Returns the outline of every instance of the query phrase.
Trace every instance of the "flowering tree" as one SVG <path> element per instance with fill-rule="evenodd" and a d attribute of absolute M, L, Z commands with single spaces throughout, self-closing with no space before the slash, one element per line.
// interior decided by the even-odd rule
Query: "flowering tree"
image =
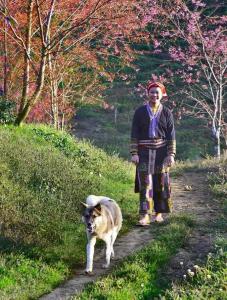
<path fill-rule="evenodd" d="M 172 0 L 166 1 L 150 1 L 151 8 L 150 21 L 155 24 L 158 31 L 154 32 L 154 53 L 163 53 L 167 54 L 167 58 L 178 63 L 171 71 L 171 66 L 166 70 L 165 74 L 169 81 L 174 78 L 178 80 L 178 85 L 180 80 L 183 82 L 181 91 L 178 86 L 178 93 L 183 95 L 187 99 L 186 106 L 190 109 L 190 113 L 201 118 L 208 120 L 208 124 L 211 129 L 215 142 L 215 155 L 220 158 L 220 140 L 221 134 L 225 138 L 226 124 L 227 120 L 225 114 L 227 111 L 227 105 L 225 97 L 227 78 L 227 26 L 227 16 L 223 14 L 224 6 L 216 2 L 209 5 L 209 1 L 194 0 L 188 1 Z"/>
<path fill-rule="evenodd" d="M 90 58 L 102 61 L 102 66 L 103 72 L 110 56 L 114 55 L 121 59 L 123 63 L 129 63 L 132 58 L 132 52 L 129 46 L 132 41 L 136 42 L 147 36 L 144 31 L 142 35 L 142 30 L 146 25 L 146 1 L 126 0 L 85 0 L 87 1 L 75 0 L 59 1 L 53 0 L 49 1 L 31 0 L 24 1 L 20 0 L 14 1 L 0 0 L 0 6 L 1 24 L 0 28 L 1 34 L 0 38 L 5 40 L 8 47 L 7 52 L 8 61 L 10 62 L 10 70 L 3 75 L 6 82 L 8 77 L 13 84 L 10 97 L 16 99 L 18 103 L 18 112 L 15 124 L 20 125 L 27 116 L 32 107 L 40 100 L 46 85 L 47 76 L 52 87 L 51 93 L 55 93 L 56 98 L 56 89 L 54 92 L 54 85 L 59 76 L 55 76 L 56 69 L 53 65 L 57 62 L 61 62 L 73 51 L 74 59 L 71 59 L 71 67 L 81 57 L 86 57 L 86 53 L 91 53 Z M 101 67 L 96 69 L 100 72 Z M 90 67 L 88 62 L 87 67 Z"/>

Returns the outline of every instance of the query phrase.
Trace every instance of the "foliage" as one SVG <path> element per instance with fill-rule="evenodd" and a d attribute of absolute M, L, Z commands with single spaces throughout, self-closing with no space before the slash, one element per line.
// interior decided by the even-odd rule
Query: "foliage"
<path fill-rule="evenodd" d="M 73 1 L 61 2 L 53 0 L 49 3 L 37 0 L 30 0 L 24 1 L 20 0 L 15 3 L 9 1 L 0 3 L 1 25 L 2 30 L 0 38 L 4 46 L 4 55 L 9 66 L 4 74 L 4 79 L 11 78 L 11 82 L 8 96 L 18 102 L 19 111 L 15 124 L 19 124 L 24 120 L 35 103 L 48 96 L 51 100 L 50 114 L 58 114 L 58 103 L 67 102 L 66 98 L 74 91 L 76 95 L 83 99 L 94 94 L 99 96 L 101 84 L 106 81 L 112 81 L 118 68 L 131 63 L 133 59 L 133 53 L 130 44 L 148 38 L 145 29 L 147 23 L 145 16 L 147 11 L 146 0 L 141 1 L 109 0 Z M 20 97 L 20 87 L 23 93 Z"/>
<path fill-rule="evenodd" d="M 226 73 L 227 63 L 226 59 L 227 50 L 226 29 L 227 19 L 225 13 L 224 3 L 217 4 L 201 1 L 179 1 L 172 0 L 168 1 L 150 1 L 152 8 L 152 12 L 150 15 L 150 20 L 152 24 L 157 26 L 153 34 L 154 49 L 153 53 L 163 55 L 165 60 L 171 60 L 177 64 L 168 64 L 162 75 L 154 74 L 152 79 L 157 79 L 171 83 L 175 86 L 177 82 L 182 81 L 178 88 L 177 95 L 182 94 L 182 110 L 177 114 L 187 113 L 199 118 L 203 118 L 206 122 L 211 131 L 216 143 L 215 151 L 217 156 L 220 157 L 220 135 L 226 139 L 226 124 L 225 115 L 227 106 L 225 98 L 225 94 L 227 81 Z"/>
<path fill-rule="evenodd" d="M 0 97 L 0 123 L 3 124 L 8 124 L 13 123 L 15 119 L 14 112 L 15 105 L 14 103 L 10 101 L 5 99 L 4 97 Z"/>

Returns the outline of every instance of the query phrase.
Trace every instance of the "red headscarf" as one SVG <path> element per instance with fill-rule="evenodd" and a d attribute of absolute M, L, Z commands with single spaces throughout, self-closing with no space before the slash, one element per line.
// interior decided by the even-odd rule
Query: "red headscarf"
<path fill-rule="evenodd" d="M 168 96 L 167 95 L 165 86 L 161 83 L 159 82 L 152 82 L 154 83 L 150 83 L 147 88 L 147 92 L 149 93 L 150 89 L 154 87 L 157 87 L 161 89 L 162 95 L 164 97 Z"/>

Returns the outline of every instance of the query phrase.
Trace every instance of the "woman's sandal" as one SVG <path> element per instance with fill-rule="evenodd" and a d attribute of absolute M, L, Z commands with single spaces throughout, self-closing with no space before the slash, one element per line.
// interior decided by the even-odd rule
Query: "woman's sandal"
<path fill-rule="evenodd" d="M 163 215 L 157 214 L 155 218 L 155 222 L 160 223 L 164 222 L 164 220 L 162 216 Z"/>
<path fill-rule="evenodd" d="M 137 224 L 137 226 L 145 226 L 143 227 L 148 226 L 150 225 L 150 219 L 149 215 L 146 215 L 142 217 Z"/>

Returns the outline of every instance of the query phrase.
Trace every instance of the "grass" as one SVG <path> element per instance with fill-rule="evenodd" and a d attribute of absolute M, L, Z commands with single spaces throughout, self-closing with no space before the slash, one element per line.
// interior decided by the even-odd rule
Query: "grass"
<path fill-rule="evenodd" d="M 85 255 L 86 237 L 81 218 L 82 207 L 79 201 L 84 201 L 88 194 L 102 194 L 110 196 L 118 201 L 122 208 L 125 220 L 122 233 L 126 232 L 135 221 L 138 207 L 136 198 L 133 192 L 134 170 L 132 166 L 116 156 L 109 156 L 103 151 L 84 141 L 75 140 L 69 134 L 58 132 L 46 126 L 26 126 L 19 128 L 3 125 L 0 129 L 0 198 L 1 242 L 0 247 L 1 259 L 0 270 L 4 274 L 0 280 L 0 299 L 29 299 L 30 296 L 35 298 L 50 290 L 70 274 L 70 270 L 76 266 L 82 266 L 85 262 Z M 18 268 L 16 261 L 21 262 Z M 34 287 L 32 291 L 31 282 Z"/>
<path fill-rule="evenodd" d="M 40 260 L 30 259 L 23 254 L 16 254 L 12 253 L 8 254 L 2 253 L 0 257 L 0 291 L 0 299 L 34 299 L 41 295 L 44 290 L 51 289 L 58 284 L 68 275 L 68 271 L 65 265 L 60 262 L 53 265 L 47 264 Z"/>
<path fill-rule="evenodd" d="M 208 254 L 206 265 L 202 266 L 195 265 L 192 271 L 189 271 L 187 275 L 185 275 L 185 280 L 181 284 L 177 283 L 173 284 L 172 288 L 166 291 L 164 295 L 161 299 L 170 300 L 176 299 L 187 300 L 192 300 L 196 299 L 200 300 L 205 299 L 217 300 L 221 300 L 227 299 L 227 290 L 226 286 L 227 280 L 227 269 L 226 265 L 227 255 L 227 243 L 226 239 L 219 239 L 216 243 L 216 249 L 214 253 Z"/>
<path fill-rule="evenodd" d="M 210 188 L 219 204 L 218 204 L 221 208 L 221 212 L 218 219 L 213 226 L 217 236 L 215 246 L 215 251 L 208 254 L 207 260 L 205 266 L 195 266 L 191 273 L 185 274 L 185 280 L 180 283 L 174 283 L 171 288 L 166 290 L 162 298 L 163 300 L 172 299 L 190 300 L 199 299 L 197 300 L 208 299 L 216 300 L 223 299 L 227 299 L 227 290 L 226 286 L 227 280 L 227 267 L 226 263 L 227 259 L 227 241 L 226 237 L 227 219 L 227 175 L 226 158 L 222 158 L 220 162 L 216 160 L 208 160 L 203 162 L 200 166 L 200 168 L 208 167 L 208 181 Z M 210 227 L 209 232 L 212 230 Z"/>

